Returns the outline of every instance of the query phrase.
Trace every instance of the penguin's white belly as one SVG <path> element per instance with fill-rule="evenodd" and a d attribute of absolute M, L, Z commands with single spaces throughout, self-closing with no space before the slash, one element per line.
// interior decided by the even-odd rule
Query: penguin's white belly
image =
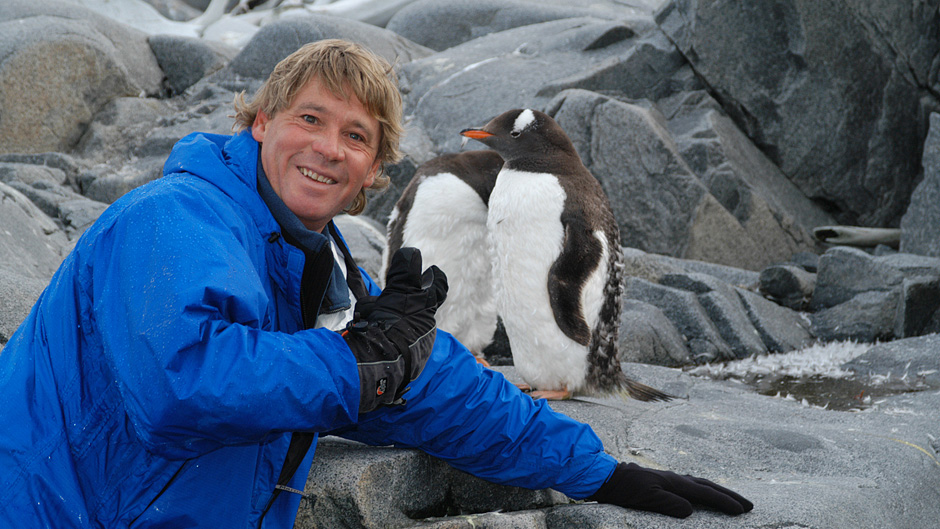
<path fill-rule="evenodd" d="M 496 326 L 496 312 L 492 290 L 491 260 L 487 251 L 486 234 L 487 208 L 478 194 L 457 176 L 446 173 L 427 178 L 417 189 L 413 204 L 403 229 L 403 245 L 421 249 L 424 268 L 434 263 L 447 275 L 449 287 L 447 298 L 436 314 L 437 327 L 452 334 L 472 351 L 478 352 L 491 342 Z"/>
<path fill-rule="evenodd" d="M 547 284 L 550 268 L 562 250 L 564 231 L 561 218 L 566 196 L 556 177 L 550 174 L 529 173 L 502 169 L 490 198 L 487 226 L 493 262 L 496 308 L 503 320 L 512 351 L 514 364 L 521 377 L 535 389 L 575 391 L 583 385 L 586 372 L 587 348 L 568 338 L 556 323 L 549 299 Z"/>

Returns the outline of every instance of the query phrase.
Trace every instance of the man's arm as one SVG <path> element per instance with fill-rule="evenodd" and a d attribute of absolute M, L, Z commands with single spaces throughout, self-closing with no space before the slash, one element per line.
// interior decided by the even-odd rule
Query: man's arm
<path fill-rule="evenodd" d="M 323 329 L 293 333 L 273 332 L 276 317 L 287 318 L 275 298 L 285 295 L 265 288 L 268 277 L 260 277 L 255 262 L 264 257 L 257 244 L 279 244 L 266 241 L 223 202 L 206 202 L 207 190 L 180 190 L 169 199 L 138 200 L 100 232 L 92 246 L 81 247 L 92 280 L 86 287 L 95 307 L 84 330 L 91 339 L 99 339 L 135 432 L 151 451 L 170 458 L 192 457 L 223 445 L 260 441 L 273 431 L 323 430 L 354 422 L 358 414 L 359 382 L 355 359 L 340 335 Z"/>
<path fill-rule="evenodd" d="M 595 492 L 613 472 L 618 462 L 603 451 L 603 444 L 590 427 L 552 410 L 545 401 L 535 401 L 523 393 L 496 371 L 482 368 L 467 349 L 446 332 L 439 331 L 433 352 L 424 370 L 405 395 L 406 405 L 381 409 L 361 416 L 358 425 L 332 433 L 370 444 L 418 448 L 449 463 L 456 468 L 493 482 L 533 489 L 554 488 L 574 498 L 583 498 Z"/>

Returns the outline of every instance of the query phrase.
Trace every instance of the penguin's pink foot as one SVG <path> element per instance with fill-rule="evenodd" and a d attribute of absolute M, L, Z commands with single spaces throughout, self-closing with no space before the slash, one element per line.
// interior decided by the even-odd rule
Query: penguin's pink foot
<path fill-rule="evenodd" d="M 481 353 L 474 352 L 472 353 L 478 363 L 485 367 L 489 368 L 491 366 L 485 358 L 485 356 Z"/>
<path fill-rule="evenodd" d="M 569 400 L 573 395 L 566 389 L 563 390 L 542 390 L 530 392 L 530 396 L 534 399 L 543 398 L 547 400 Z"/>
<path fill-rule="evenodd" d="M 528 384 L 520 383 L 514 383 L 514 385 L 522 391 L 528 393 L 533 389 Z"/>

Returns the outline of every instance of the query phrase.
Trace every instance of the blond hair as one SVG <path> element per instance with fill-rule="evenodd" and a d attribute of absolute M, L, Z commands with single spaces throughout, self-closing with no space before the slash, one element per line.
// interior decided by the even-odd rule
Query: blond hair
<path fill-rule="evenodd" d="M 380 138 L 376 158 L 381 164 L 371 189 L 380 190 L 389 186 L 389 179 L 384 170 L 386 164 L 400 161 L 399 143 L 402 133 L 402 102 L 392 67 L 387 61 L 361 46 L 351 42 L 335 39 L 328 39 L 306 44 L 280 62 L 249 103 L 243 91 L 235 97 L 235 123 L 232 128 L 237 132 L 251 128 L 259 111 L 270 117 L 289 107 L 297 93 L 315 78 L 334 95 L 346 99 L 350 90 L 380 125 Z M 361 189 L 353 201 L 344 211 L 352 215 L 360 214 L 367 204 L 365 189 Z"/>

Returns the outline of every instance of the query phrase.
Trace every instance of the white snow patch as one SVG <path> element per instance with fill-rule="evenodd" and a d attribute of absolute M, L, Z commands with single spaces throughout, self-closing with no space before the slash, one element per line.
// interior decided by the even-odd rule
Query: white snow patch
<path fill-rule="evenodd" d="M 818 344 L 788 353 L 764 355 L 718 364 L 707 364 L 688 370 L 692 375 L 716 378 L 745 378 L 751 375 L 765 376 L 769 375 L 788 376 L 795 378 L 817 376 L 832 378 L 850 378 L 854 373 L 840 368 L 843 364 L 865 353 L 871 348 L 872 344 L 845 341 Z"/>

